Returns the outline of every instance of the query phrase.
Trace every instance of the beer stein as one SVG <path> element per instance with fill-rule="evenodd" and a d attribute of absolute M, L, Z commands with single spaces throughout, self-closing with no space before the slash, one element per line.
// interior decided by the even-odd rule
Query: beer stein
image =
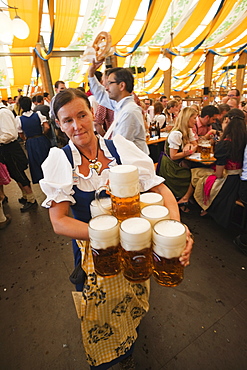
<path fill-rule="evenodd" d="M 109 197 L 103 197 L 105 198 L 101 198 L 100 203 L 101 201 L 102 206 L 100 209 L 98 206 L 98 202 L 95 200 L 92 201 L 90 205 L 90 207 L 91 217 L 93 218 L 99 215 L 106 214 L 112 213 L 111 212 L 111 198 Z"/>
<path fill-rule="evenodd" d="M 112 205 L 112 214 L 120 221 L 121 221 L 130 217 L 136 217 L 140 216 L 140 208 L 139 179 L 139 175 L 137 167 L 130 165 L 121 165 L 110 168 L 109 173 L 109 186 L 102 186 L 97 190 L 95 194 L 95 198 L 98 203 L 98 207 L 104 209 L 100 201 L 100 194 L 102 190 L 108 190 L 110 193 Z"/>
<path fill-rule="evenodd" d="M 184 266 L 180 263 L 179 259 L 186 245 L 186 230 L 185 226 L 181 223 L 177 221 L 173 220 L 161 220 L 154 225 L 153 232 L 153 277 L 160 285 L 170 287 L 174 287 L 178 285 L 183 279 Z"/>
<path fill-rule="evenodd" d="M 206 140 L 205 140 L 200 143 L 200 148 L 201 158 L 202 160 L 209 159 L 210 159 L 211 148 L 211 144 L 210 141 Z"/>
<path fill-rule="evenodd" d="M 170 218 L 169 211 L 166 207 L 159 205 L 155 204 L 157 205 L 153 205 L 145 206 L 145 207 L 141 209 L 141 217 L 144 218 L 149 221 L 152 227 L 153 227 L 155 223 L 161 220 Z"/>
<path fill-rule="evenodd" d="M 149 205 L 163 205 L 163 198 L 161 194 L 153 192 L 145 192 L 147 193 L 142 193 L 140 196 L 140 207 L 142 208 Z"/>
<path fill-rule="evenodd" d="M 119 225 L 118 221 L 114 216 L 108 215 L 102 215 L 92 218 L 89 222 L 89 235 L 95 270 L 98 275 L 105 277 L 111 277 L 117 275 L 121 270 L 121 259 L 120 255 L 119 234 Z"/>
<path fill-rule="evenodd" d="M 123 273 L 126 279 L 134 283 L 138 283 L 143 282 L 151 276 L 152 272 L 152 264 L 151 241 L 151 227 L 150 223 L 146 220 L 139 217 L 134 217 L 122 221 L 120 228 L 120 238 Z"/>

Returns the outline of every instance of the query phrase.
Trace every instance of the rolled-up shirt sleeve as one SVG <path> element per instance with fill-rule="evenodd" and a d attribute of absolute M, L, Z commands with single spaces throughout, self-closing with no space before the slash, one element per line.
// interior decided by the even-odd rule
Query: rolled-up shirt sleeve
<path fill-rule="evenodd" d="M 121 163 L 127 165 L 134 165 L 138 168 L 139 176 L 140 192 L 144 192 L 147 191 L 153 187 L 159 185 L 164 182 L 164 178 L 156 175 L 153 162 L 151 158 L 141 150 L 132 142 L 126 139 L 120 135 L 116 135 L 113 139 L 113 142 L 121 159 Z"/>
<path fill-rule="evenodd" d="M 47 208 L 51 207 L 52 201 L 59 203 L 64 201 L 68 201 L 75 205 L 75 201 L 73 197 L 74 192 L 73 188 L 73 174 L 71 165 L 68 160 L 64 151 L 58 148 L 51 148 L 49 155 L 42 165 L 42 169 L 44 177 L 39 183 L 42 190 L 45 193 L 46 197 L 42 204 L 43 207 Z"/>
<path fill-rule="evenodd" d="M 104 106 L 112 110 L 114 110 L 116 105 L 116 102 L 110 99 L 108 94 L 103 85 L 101 85 L 95 76 L 93 77 L 89 77 L 90 89 L 94 96 L 96 100 L 99 104 Z"/>

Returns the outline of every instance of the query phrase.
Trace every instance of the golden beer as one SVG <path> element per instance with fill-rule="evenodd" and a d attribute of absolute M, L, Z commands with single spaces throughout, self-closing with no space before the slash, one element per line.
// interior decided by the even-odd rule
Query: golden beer
<path fill-rule="evenodd" d="M 153 261 L 153 275 L 156 282 L 163 286 L 170 287 L 174 287 L 178 285 L 183 280 L 183 276 L 184 266 L 180 264 L 179 258 L 186 245 L 186 230 L 185 226 L 181 223 L 177 221 L 173 220 L 163 220 L 158 222 L 154 225 L 153 234 L 153 251 L 152 255 Z"/>
<path fill-rule="evenodd" d="M 201 145 L 200 150 L 201 155 L 201 159 L 205 160 L 206 159 L 210 159 L 211 147 L 211 145 L 209 144 L 207 145 Z"/>
<path fill-rule="evenodd" d="M 138 217 L 140 214 L 140 206 L 139 183 L 139 173 L 137 167 L 132 165 L 119 165 L 114 167 L 110 168 L 109 175 L 109 186 L 107 185 L 102 186 L 97 190 L 95 194 L 95 198 L 98 203 L 99 208 L 105 213 L 111 213 L 103 207 L 100 201 L 100 193 L 102 190 L 106 190 L 110 193 L 112 205 L 112 213 L 120 222 L 130 217 Z"/>
<path fill-rule="evenodd" d="M 120 248 L 119 244 L 120 240 L 119 235 L 119 224 L 117 219 L 113 216 L 104 214 L 91 219 L 89 222 L 89 226 L 88 228 L 91 247 L 95 270 L 98 275 L 105 277 L 111 277 L 117 275 L 121 270 L 121 263 Z"/>
<path fill-rule="evenodd" d="M 121 270 L 120 246 L 120 245 L 116 246 L 110 246 L 105 249 L 95 249 L 91 247 L 93 258 L 95 270 L 98 275 L 105 277 L 109 277 L 116 276 Z"/>
<path fill-rule="evenodd" d="M 139 193 L 136 195 L 131 197 L 123 198 L 118 197 L 111 194 L 112 208 L 112 214 L 120 221 L 122 221 L 128 218 L 133 217 L 139 217 L 140 215 L 140 201 L 139 203 L 140 198 Z"/>
<path fill-rule="evenodd" d="M 142 282 L 146 280 L 151 276 L 152 272 L 152 264 L 151 241 L 151 226 L 149 222 L 145 219 L 139 217 L 135 217 L 124 220 L 121 224 L 120 229 L 121 256 L 122 258 L 123 274 L 128 281 L 135 282 Z"/>
<path fill-rule="evenodd" d="M 135 251 L 127 251 L 122 247 L 121 251 L 123 270 L 123 274 L 126 279 L 132 282 L 138 283 L 143 282 L 148 279 L 149 279 L 152 274 L 153 265 L 152 264 L 152 259 L 151 248 L 146 248 L 141 250 Z"/>
<path fill-rule="evenodd" d="M 182 282 L 184 275 L 184 269 L 180 262 L 178 257 L 169 259 L 162 257 L 158 256 L 154 251 L 153 254 L 153 276 L 157 283 L 163 286 L 170 287 L 174 287 L 178 285 L 178 284 Z"/>

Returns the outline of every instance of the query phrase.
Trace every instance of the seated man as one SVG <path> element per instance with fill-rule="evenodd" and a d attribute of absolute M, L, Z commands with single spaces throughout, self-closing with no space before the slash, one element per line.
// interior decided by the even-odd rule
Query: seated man
<path fill-rule="evenodd" d="M 212 124 L 215 123 L 217 118 L 218 118 L 219 112 L 218 108 L 212 105 L 209 105 L 202 108 L 200 116 L 197 117 L 197 121 L 195 125 L 192 130 L 195 136 L 195 138 L 197 141 L 199 136 L 205 136 L 211 129 L 212 131 Z"/>

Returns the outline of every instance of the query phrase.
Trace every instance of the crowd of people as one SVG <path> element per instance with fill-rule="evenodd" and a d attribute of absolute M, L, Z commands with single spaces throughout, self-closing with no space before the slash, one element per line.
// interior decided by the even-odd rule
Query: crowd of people
<path fill-rule="evenodd" d="M 93 61 L 88 72 L 89 90 L 85 92 L 84 88 L 67 88 L 63 80 L 55 83 L 55 96 L 49 100 L 49 94 L 37 94 L 32 98 L 20 94 L 15 102 L 3 103 L 0 112 L 0 161 L 2 165 L 0 179 L 0 229 L 4 229 L 11 221 L 11 216 L 4 214 L 3 202 L 8 201 L 3 188 L 10 180 L 3 177 L 4 171 L 17 183 L 21 191 L 19 201 L 22 205 L 21 212 L 31 211 L 38 206 L 30 182 L 25 172 L 28 164 L 33 185 L 38 183 L 46 197 L 41 206 L 48 208 L 51 222 L 55 232 L 72 238 L 75 267 L 81 266 L 86 275 L 86 280 L 76 283 L 76 290 L 81 291 L 84 310 L 82 325 L 82 333 L 85 352 L 91 369 L 105 370 L 118 363 L 125 369 L 134 369 L 132 354 L 141 319 L 148 310 L 149 282 L 137 284 L 130 283 L 120 274 L 110 279 L 105 279 L 95 273 L 89 245 L 88 223 L 91 217 L 90 205 L 98 188 L 108 182 L 110 168 L 123 164 L 135 165 L 139 171 L 141 193 L 151 191 L 161 194 L 173 220 L 180 221 L 180 212 L 190 212 L 190 203 L 196 201 L 201 208 L 201 216 L 209 215 L 224 228 L 229 225 L 235 202 L 239 197 L 246 203 L 244 187 L 247 181 L 247 161 L 246 104 L 240 101 L 240 95 L 237 89 L 230 90 L 226 99 L 218 104 L 201 107 L 197 103 L 183 108 L 181 97 L 175 96 L 171 99 L 163 95 L 155 103 L 150 99 L 140 100 L 133 92 L 135 79 L 129 69 L 121 68 L 110 68 L 103 73 L 96 71 L 103 64 Z M 166 132 L 168 136 L 164 146 L 164 152 L 156 168 L 150 156 L 146 138 L 146 131 L 153 122 L 158 122 L 161 132 Z M 190 163 L 186 158 L 196 152 L 201 138 L 209 140 L 214 150 L 215 163 L 206 165 Z M 179 262 L 184 266 L 188 266 L 193 243 L 192 235 L 187 227 L 187 242 Z M 236 238 L 235 243 L 243 252 L 247 253 L 247 233 Z M 124 307 L 124 311 L 119 313 L 116 321 L 116 307 Z M 140 313 L 133 316 L 133 309 Z M 69 213 L 70 206 L 73 216 Z"/>

